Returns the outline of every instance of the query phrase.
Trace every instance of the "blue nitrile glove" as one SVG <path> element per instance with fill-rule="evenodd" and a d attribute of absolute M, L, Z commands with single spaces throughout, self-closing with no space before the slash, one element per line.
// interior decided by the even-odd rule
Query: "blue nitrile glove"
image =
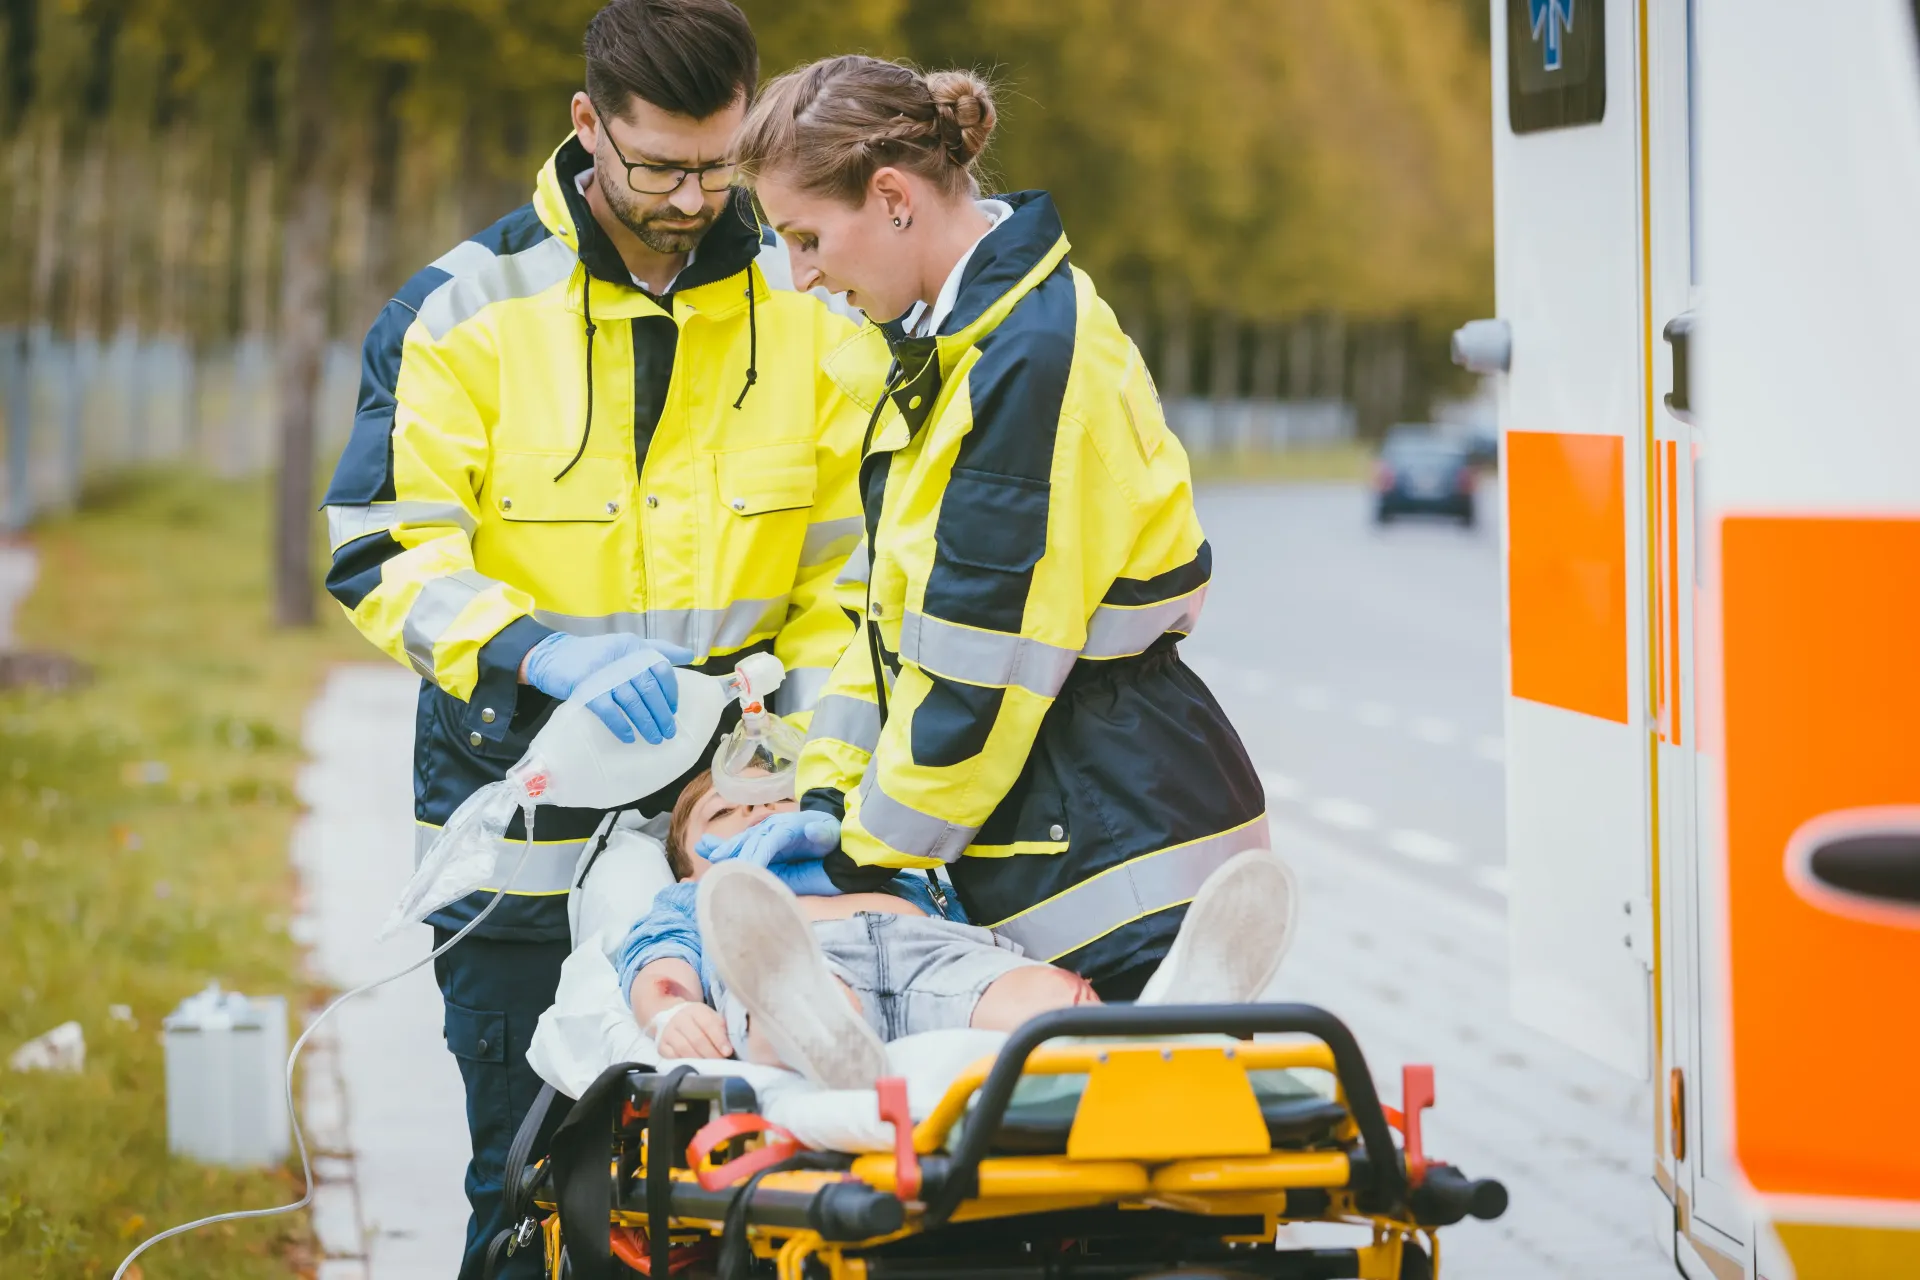
<path fill-rule="evenodd" d="M 783 881 L 798 896 L 837 896 L 840 892 L 825 874 L 823 859 L 839 846 L 840 822 L 827 813 L 794 811 L 774 814 L 733 837 L 704 837 L 696 843 L 695 853 L 713 863 L 738 859 L 763 867 Z"/>
<path fill-rule="evenodd" d="M 622 743 L 635 742 L 635 734 L 652 745 L 674 736 L 678 694 L 672 664 L 689 662 L 694 655 L 688 649 L 666 642 L 621 633 L 584 637 L 556 631 L 529 649 L 524 664 L 527 683 L 556 699 L 564 700 L 590 675 L 635 653 L 652 652 L 659 660 L 639 675 L 586 703 Z"/>

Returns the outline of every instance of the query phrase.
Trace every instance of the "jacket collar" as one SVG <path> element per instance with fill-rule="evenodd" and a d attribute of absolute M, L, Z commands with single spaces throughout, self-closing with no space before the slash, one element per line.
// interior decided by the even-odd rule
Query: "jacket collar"
<path fill-rule="evenodd" d="M 550 155 L 538 176 L 533 204 L 541 221 L 576 253 L 581 264 L 594 280 L 616 288 L 611 299 L 606 288 L 595 288 L 595 315 L 615 318 L 670 310 L 636 285 L 608 234 L 602 229 L 576 184 L 578 175 L 592 166 L 592 158 L 573 134 Z M 722 316 L 747 305 L 743 284 L 726 285 L 747 269 L 762 248 L 761 230 L 748 192 L 736 188 L 700 245 L 694 260 L 676 279 L 670 294 L 707 315 Z M 760 301 L 768 297 L 765 282 L 757 278 L 752 282 Z M 571 290 L 572 308 L 579 310 L 578 290 Z"/>
<path fill-rule="evenodd" d="M 828 358 L 827 370 L 857 402 L 871 408 L 884 388 L 848 386 L 837 370 L 860 367 L 852 352 L 856 344 L 883 339 L 895 362 L 892 396 L 898 415 L 882 425 L 873 442 L 874 452 L 903 448 L 929 417 L 944 383 L 968 349 L 993 330 L 1009 312 L 1065 259 L 1069 246 L 1051 198 L 1044 191 L 1026 191 L 998 197 L 1015 210 L 980 241 L 962 277 L 953 309 L 935 336 L 909 337 L 903 319 L 867 326 Z M 847 351 L 848 359 L 834 358 Z"/>

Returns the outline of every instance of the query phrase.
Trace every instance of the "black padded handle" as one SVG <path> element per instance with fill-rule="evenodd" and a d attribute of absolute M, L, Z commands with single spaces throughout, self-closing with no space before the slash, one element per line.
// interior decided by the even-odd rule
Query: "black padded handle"
<path fill-rule="evenodd" d="M 1084 1037 L 1220 1034 L 1244 1037 L 1260 1034 L 1308 1034 L 1324 1042 L 1334 1057 L 1336 1072 L 1360 1132 L 1367 1159 L 1355 1170 L 1358 1206 L 1367 1211 L 1388 1211 L 1404 1202 L 1407 1189 L 1404 1170 L 1365 1060 L 1351 1032 L 1331 1013 L 1307 1004 L 1166 1005 L 1117 1004 L 1056 1010 L 1030 1020 L 1010 1035 L 978 1093 L 947 1175 L 927 1203 L 926 1225 L 939 1227 L 977 1187 L 978 1166 L 988 1152 L 1030 1055 L 1047 1041 L 1068 1036 Z"/>
<path fill-rule="evenodd" d="M 1444 1226 L 1456 1223 L 1469 1216 L 1482 1220 L 1492 1220 L 1501 1216 L 1508 1206 L 1508 1193 L 1503 1184 L 1493 1179 L 1470 1179 L 1453 1165 L 1430 1165 L 1420 1186 L 1412 1191 L 1409 1201 L 1415 1220 L 1426 1226 Z"/>

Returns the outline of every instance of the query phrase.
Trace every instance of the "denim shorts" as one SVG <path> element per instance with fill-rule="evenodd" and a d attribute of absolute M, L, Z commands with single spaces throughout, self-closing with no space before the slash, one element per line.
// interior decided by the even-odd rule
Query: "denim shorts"
<path fill-rule="evenodd" d="M 989 985 L 1010 971 L 1043 963 L 1026 957 L 1017 945 L 997 938 L 987 929 L 920 915 L 862 912 L 847 918 L 813 922 L 811 928 L 831 972 L 857 995 L 864 1017 L 883 1042 L 922 1032 L 969 1027 L 977 1004 Z M 725 1015 L 729 1036 L 736 1047 L 746 1044 L 747 1010 L 730 992 L 719 986 L 712 992 L 714 1005 Z"/>

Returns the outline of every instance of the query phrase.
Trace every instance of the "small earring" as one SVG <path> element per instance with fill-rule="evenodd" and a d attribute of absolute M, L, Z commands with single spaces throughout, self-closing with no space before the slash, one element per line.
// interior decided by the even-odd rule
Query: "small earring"
<path fill-rule="evenodd" d="M 897 229 L 902 229 L 902 219 L 898 216 L 892 217 L 892 225 Z"/>
<path fill-rule="evenodd" d="M 893 218 L 893 224 L 896 228 L 903 231 L 910 228 L 913 222 L 913 215 L 908 215 L 903 222 L 900 217 Z"/>

